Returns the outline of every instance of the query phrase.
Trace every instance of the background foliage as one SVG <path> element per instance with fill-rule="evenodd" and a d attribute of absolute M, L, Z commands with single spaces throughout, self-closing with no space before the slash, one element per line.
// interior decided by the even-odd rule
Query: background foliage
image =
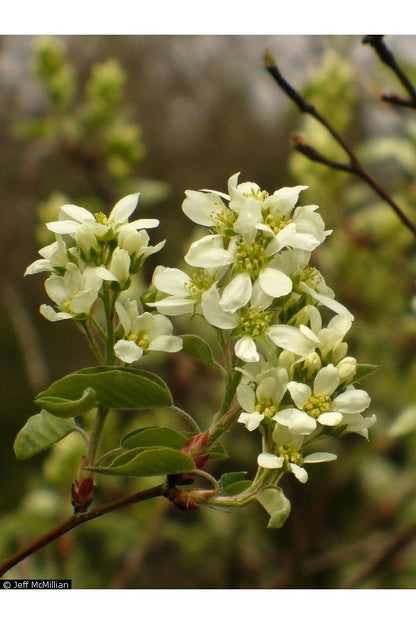
<path fill-rule="evenodd" d="M 389 108 L 378 100 L 382 91 L 398 89 L 393 79 L 356 37 L 73 37 L 61 38 L 3 37 L 0 42 L 1 123 L 0 176 L 3 194 L 0 252 L 4 270 L 0 328 L 3 408 L 1 432 L 0 558 L 26 543 L 70 513 L 70 486 L 81 452 L 77 435 L 71 434 L 48 452 L 25 462 L 14 459 L 11 442 L 33 409 L 33 395 L 62 375 L 95 362 L 71 325 L 46 323 L 36 312 L 44 297 L 42 279 L 23 281 L 22 273 L 45 241 L 36 239 L 41 221 L 53 219 L 60 204 L 67 201 L 107 211 L 121 195 L 139 190 L 141 216 L 158 216 L 167 245 L 145 268 L 150 277 L 154 264 L 176 265 L 193 229 L 180 210 L 184 189 L 225 188 L 227 177 L 237 171 L 270 191 L 290 184 L 309 184 L 306 201 L 319 204 L 326 224 L 335 231 L 313 258 L 337 296 L 357 317 L 348 341 L 358 361 L 378 363 L 381 369 L 364 383 L 379 421 L 370 431 L 370 442 L 346 436 L 337 450 L 340 459 L 329 466 L 314 466 L 306 487 L 287 476 L 284 483 L 293 511 L 281 531 L 267 531 L 265 511 L 255 506 L 229 513 L 209 509 L 183 514 L 164 500 L 150 501 L 84 525 L 17 567 L 9 578 L 73 578 L 73 587 L 196 588 L 415 588 L 416 518 L 414 471 L 416 443 L 416 388 L 415 241 L 387 206 L 381 204 L 361 182 L 312 162 L 290 150 L 289 135 L 300 134 L 319 150 L 337 159 L 337 148 L 315 121 L 299 117 L 262 68 L 262 53 L 269 47 L 287 75 L 350 141 L 366 165 L 413 217 L 415 200 L 416 123 L 413 112 Z M 180 352 L 166 359 L 153 356 L 149 364 L 170 384 L 176 402 L 204 423 L 218 406 L 221 394 L 215 370 Z M 225 441 L 233 459 L 223 463 L 229 471 L 256 465 L 257 440 L 242 427 L 235 427 Z M 163 411 L 109 423 L 107 436 L 125 434 L 136 426 L 172 425 L 172 415 Z M 106 476 L 99 481 L 99 498 L 103 501 L 138 488 L 137 479 L 116 480 Z M 410 76 L 416 73 L 415 38 L 393 37 L 389 45 L 403 55 Z"/>

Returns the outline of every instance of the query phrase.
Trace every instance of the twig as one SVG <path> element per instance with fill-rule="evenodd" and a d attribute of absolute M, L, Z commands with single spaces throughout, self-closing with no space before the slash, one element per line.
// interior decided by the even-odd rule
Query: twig
<path fill-rule="evenodd" d="M 17 552 L 0 564 L 0 578 L 6 572 L 31 555 L 57 539 L 74 528 L 86 522 L 116 510 L 121 509 L 132 504 L 153 498 L 167 495 L 167 488 L 164 483 L 159 485 L 98 507 L 87 512 L 74 514 L 66 520 L 41 537 L 36 539 L 33 543 L 23 548 Z"/>
<path fill-rule="evenodd" d="M 349 158 L 349 163 L 340 163 L 328 159 L 319 153 L 311 146 L 302 141 L 297 135 L 294 139 L 295 149 L 299 151 L 309 158 L 333 169 L 342 170 L 355 175 L 363 181 L 384 201 L 392 208 L 398 217 L 407 228 L 416 236 L 416 225 L 407 216 L 400 207 L 384 188 L 379 185 L 364 168 L 350 146 L 346 141 L 336 130 L 328 120 L 311 104 L 306 101 L 285 79 L 277 67 L 271 54 L 267 52 L 264 58 L 266 69 L 286 95 L 296 104 L 302 113 L 308 114 L 314 118 L 325 128 L 347 155 Z"/>
<path fill-rule="evenodd" d="M 368 44 L 374 49 L 381 61 L 391 69 L 398 79 L 409 95 L 411 99 L 406 99 L 400 96 L 394 95 L 382 95 L 382 100 L 389 103 L 405 107 L 416 109 L 416 90 L 410 80 L 397 63 L 393 54 L 386 45 L 383 39 L 383 35 L 366 35 L 362 41 L 364 45 Z"/>

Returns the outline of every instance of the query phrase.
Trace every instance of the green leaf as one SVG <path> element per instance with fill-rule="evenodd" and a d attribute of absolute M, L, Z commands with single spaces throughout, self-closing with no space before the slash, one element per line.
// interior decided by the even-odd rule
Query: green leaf
<path fill-rule="evenodd" d="M 167 406 L 172 406 L 172 399 L 169 389 L 161 378 L 154 374 L 143 370 L 104 366 L 83 369 L 68 375 L 53 383 L 48 389 L 37 396 L 37 401 L 52 397 L 74 401 L 78 400 L 88 387 L 95 391 L 97 403 L 107 410 L 112 408 L 121 410 L 142 409 Z"/>
<path fill-rule="evenodd" d="M 220 485 L 222 490 L 224 491 L 230 486 L 234 483 L 238 482 L 244 479 L 247 475 L 247 471 L 243 471 L 239 472 L 235 472 L 225 473 L 221 476 L 220 481 Z"/>
<path fill-rule="evenodd" d="M 24 426 L 17 435 L 14 444 L 14 450 L 15 454 L 18 459 L 25 459 L 45 450 L 55 443 L 64 438 L 75 429 L 75 424 L 73 420 L 64 420 L 53 415 L 44 410 L 29 418 Z"/>
<path fill-rule="evenodd" d="M 375 372 L 379 367 L 379 365 L 369 364 L 357 364 L 356 369 L 356 373 L 352 382 L 352 383 L 356 383 L 371 374 Z"/>
<path fill-rule="evenodd" d="M 184 453 L 178 450 L 159 446 L 161 447 L 142 448 L 130 450 L 120 455 L 108 466 L 88 467 L 86 469 L 94 472 L 111 475 L 136 477 L 151 476 L 161 476 L 169 474 L 177 474 L 185 472 L 191 472 L 196 469 L 194 463 L 190 457 Z"/>
<path fill-rule="evenodd" d="M 275 486 L 271 486 L 264 489 L 257 498 L 258 501 L 264 508 L 270 516 L 270 519 L 268 524 L 268 528 L 275 528 L 273 529 L 281 528 L 290 514 L 291 506 L 290 502 L 286 497 L 280 487 Z"/>
<path fill-rule="evenodd" d="M 244 479 L 246 480 L 241 480 L 233 483 L 228 486 L 224 491 L 224 494 L 229 495 L 235 495 L 240 494 L 246 490 L 252 485 L 252 481 L 250 480 Z"/>
<path fill-rule="evenodd" d="M 229 455 L 223 446 L 219 442 L 215 442 L 211 447 L 208 447 L 207 452 L 209 454 L 209 458 L 212 459 L 228 459 Z"/>
<path fill-rule="evenodd" d="M 191 335 L 182 335 L 183 345 L 183 351 L 205 363 L 218 365 L 214 358 L 210 347 L 206 341 L 199 336 Z"/>
<path fill-rule="evenodd" d="M 189 437 L 171 428 L 163 426 L 154 426 L 150 427 L 142 428 L 129 433 L 122 438 L 121 442 L 121 446 L 126 449 L 133 449 L 138 447 L 157 446 L 161 446 L 179 450 L 185 445 Z"/>
<path fill-rule="evenodd" d="M 69 418 L 84 414 L 96 405 L 96 392 L 93 388 L 87 387 L 78 400 L 73 400 L 60 397 L 48 396 L 41 397 L 35 400 L 35 403 L 40 407 L 57 416 L 65 418 Z"/>

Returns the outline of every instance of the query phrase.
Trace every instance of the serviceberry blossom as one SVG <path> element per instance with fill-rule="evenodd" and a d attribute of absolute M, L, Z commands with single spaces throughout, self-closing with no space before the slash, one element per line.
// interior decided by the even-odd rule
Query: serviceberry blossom
<path fill-rule="evenodd" d="M 119 302 L 116 303 L 116 310 L 124 333 L 124 337 L 116 342 L 114 349 L 116 356 L 125 363 L 130 364 L 138 360 L 149 351 L 178 352 L 182 347 L 182 339 L 172 335 L 173 327 L 169 319 L 165 316 L 158 314 L 153 314 L 146 312 L 139 314 L 136 301 L 129 301 L 124 305 Z"/>
<path fill-rule="evenodd" d="M 77 320 L 84 320 L 91 315 L 93 306 L 98 297 L 102 282 L 102 278 L 97 273 L 97 269 L 88 266 L 83 272 L 74 264 L 68 263 L 67 268 L 63 276 L 53 275 L 48 278 L 45 282 L 45 288 L 48 295 L 57 306 L 58 312 L 51 306 L 44 304 L 40 306 L 40 312 L 47 320 L 56 321 L 74 318 Z"/>
<path fill-rule="evenodd" d="M 71 204 L 63 205 L 60 210 L 58 221 L 48 223 L 47 228 L 56 234 L 64 235 L 67 234 L 74 235 L 76 234 L 85 235 L 90 231 L 98 240 L 113 237 L 119 233 L 124 231 L 134 231 L 153 228 L 159 225 L 158 219 L 141 219 L 130 222 L 128 220 L 136 208 L 139 197 L 139 193 L 134 194 L 128 195 L 117 202 L 107 218 L 103 213 L 98 213 L 94 214 L 82 207 Z"/>
<path fill-rule="evenodd" d="M 329 452 L 316 452 L 303 456 L 302 449 L 304 437 L 300 435 L 293 435 L 286 427 L 276 427 L 272 435 L 274 452 L 263 452 L 259 454 L 257 460 L 259 466 L 265 468 L 273 470 L 282 470 L 285 472 L 292 472 L 297 479 L 302 483 L 306 483 L 308 479 L 308 473 L 303 467 L 304 464 L 310 464 L 328 462 L 333 461 L 337 459 L 337 455 Z"/>
<path fill-rule="evenodd" d="M 156 307 L 158 311 L 171 316 L 194 313 L 201 313 L 201 302 L 203 294 L 210 288 L 214 280 L 212 273 L 208 270 L 204 270 L 194 271 L 191 276 L 179 269 L 159 266 L 154 271 L 152 283 L 159 292 L 167 295 L 167 296 L 155 302 L 148 302 L 149 307 Z"/>
<path fill-rule="evenodd" d="M 329 364 L 319 370 L 314 379 L 312 387 L 304 383 L 291 380 L 286 387 L 295 406 L 278 411 L 274 417 L 279 424 L 287 426 L 292 433 L 307 434 L 315 430 L 317 423 L 327 426 L 336 426 L 343 422 L 344 414 L 359 414 L 369 406 L 370 399 L 366 391 L 349 386 L 341 393 L 336 393 L 341 381 L 339 371 L 334 365 Z"/>
<path fill-rule="evenodd" d="M 129 218 L 136 209 L 139 193 L 126 196 L 116 203 L 107 218 L 102 212 L 94 214 L 85 208 L 70 204 L 60 207 L 59 220 L 47 224 L 48 229 L 56 234 L 56 241 L 40 250 L 41 258 L 32 263 L 26 270 L 25 275 L 48 272 L 52 275 L 45 282 L 46 292 L 58 308 L 43 304 L 40 309 L 42 315 L 49 320 L 55 321 L 73 318 L 78 321 L 84 321 L 92 316 L 96 302 L 105 298 L 104 290 L 110 285 L 115 297 L 130 288 L 133 276 L 137 274 L 146 258 L 162 248 L 165 241 L 160 242 L 153 246 L 149 244 L 150 238 L 145 228 L 155 228 L 160 222 L 156 219 L 139 219 L 129 222 Z"/>

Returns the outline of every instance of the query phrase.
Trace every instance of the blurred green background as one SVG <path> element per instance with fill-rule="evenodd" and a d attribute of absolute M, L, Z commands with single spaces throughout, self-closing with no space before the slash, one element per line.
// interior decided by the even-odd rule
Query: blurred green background
<path fill-rule="evenodd" d="M 240 181 L 252 180 L 271 192 L 283 185 L 306 184 L 310 186 L 301 201 L 319 205 L 327 226 L 335 231 L 313 258 L 337 296 L 357 317 L 349 336 L 350 351 L 360 362 L 380 364 L 380 370 L 364 382 L 379 422 L 370 431 L 370 441 L 351 435 L 337 443 L 338 462 L 312 468 L 307 486 L 287 476 L 282 487 L 292 503 L 292 512 L 283 530 L 268 531 L 265 511 L 255 506 L 230 513 L 208 509 L 183 514 L 164 501 L 150 501 L 87 523 L 16 567 L 6 578 L 72 578 L 74 588 L 208 588 L 416 588 L 416 356 L 415 241 L 394 214 L 357 180 L 310 162 L 290 149 L 290 134 L 299 134 L 330 158 L 344 159 L 326 132 L 312 120 L 301 117 L 263 68 L 262 55 L 269 48 L 285 76 L 347 137 L 370 171 L 416 220 L 416 124 L 414 111 L 394 109 L 380 102 L 380 93 L 399 90 L 394 78 L 357 36 L 78 36 L 54 37 L 4 36 L 0 38 L 0 175 L 2 194 L 0 257 L 3 269 L 0 316 L 2 415 L 0 445 L 0 556 L 1 560 L 70 514 L 70 489 L 81 451 L 74 433 L 47 452 L 23 463 L 14 458 L 12 446 L 15 435 L 35 409 L 32 397 L 57 377 L 95 363 L 82 338 L 69 323 L 48 324 L 36 311 L 45 298 L 42 275 L 23 279 L 23 272 L 47 241 L 39 224 L 54 219 L 60 204 L 68 202 L 108 212 L 117 199 L 130 192 L 141 191 L 139 215 L 159 217 L 161 224 L 151 241 L 168 238 L 165 248 L 145 264 L 148 279 L 156 265 L 177 266 L 194 232 L 180 209 L 185 189 L 210 188 L 226 192 L 227 177 L 240 170 Z M 146 364 L 170 382 L 175 401 L 205 425 L 221 399 L 221 387 L 215 371 L 180 353 L 166 359 L 154 358 Z M 237 426 L 223 440 L 232 458 L 212 467 L 213 474 L 255 468 L 259 439 Z M 107 436 L 117 436 L 139 426 L 155 423 L 181 426 L 164 412 L 110 420 Z M 150 485 L 151 480 L 106 478 L 99 481 L 99 503 Z M 416 77 L 416 38 L 395 36 L 386 39 L 412 79 Z M 193 328 L 212 337 L 201 322 Z M 193 330 L 177 321 L 178 332 Z"/>

